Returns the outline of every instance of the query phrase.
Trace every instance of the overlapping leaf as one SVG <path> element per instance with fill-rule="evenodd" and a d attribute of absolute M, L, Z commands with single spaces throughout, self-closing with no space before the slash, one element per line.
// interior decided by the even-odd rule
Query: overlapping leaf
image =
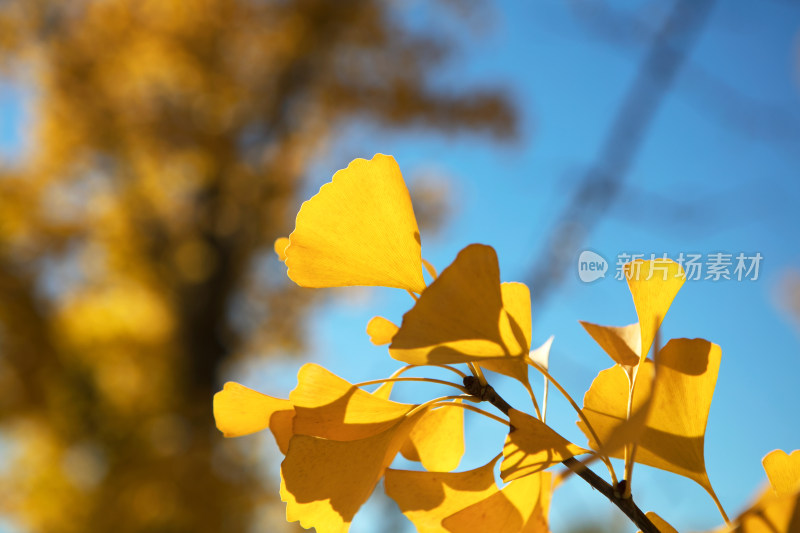
<path fill-rule="evenodd" d="M 636 461 L 685 476 L 697 482 L 714 496 L 705 468 L 703 447 L 706 424 L 722 354 L 718 346 L 703 339 L 673 339 L 659 352 L 658 385 L 653 392 L 649 414 L 644 428 L 637 441 Z M 627 419 L 628 379 L 622 367 L 616 366 L 599 373 L 584 399 L 584 413 L 602 441 L 609 436 Z M 651 396 L 652 381 L 647 379 L 637 379 L 632 410 L 638 410 Z M 578 422 L 594 449 L 599 447 L 583 423 Z"/>
<path fill-rule="evenodd" d="M 445 405 L 434 409 L 427 410 L 411 431 L 401 450 L 402 455 L 407 459 L 420 462 L 427 471 L 434 472 L 448 472 L 457 468 L 465 450 L 464 435 L 464 409 L 457 405 L 449 406 Z"/>
<path fill-rule="evenodd" d="M 626 264 L 624 268 L 630 290 L 637 313 L 641 330 L 641 341 L 639 353 L 640 361 L 647 357 L 658 330 L 672 302 L 685 281 L 685 274 L 681 266 L 676 262 L 665 259 L 657 259 L 647 261 L 639 260 Z"/>
<path fill-rule="evenodd" d="M 295 410 L 294 433 L 342 441 L 356 440 L 375 435 L 397 424 L 415 406 L 391 401 L 369 393 L 350 384 L 317 364 L 305 364 L 298 373 L 298 385 L 290 394 L 290 400 Z"/>
<path fill-rule="evenodd" d="M 523 477 L 542 470 L 576 455 L 588 452 L 582 448 L 570 442 L 538 419 L 514 409 L 509 409 L 509 420 L 511 427 L 503 449 L 503 460 L 501 464 L 501 476 L 504 481 L 509 481 Z"/>
<path fill-rule="evenodd" d="M 420 236 L 409 194 L 397 164 L 391 156 L 376 154 L 372 160 L 356 159 L 346 168 L 337 172 L 330 183 L 323 185 L 318 194 L 303 204 L 298 214 L 295 229 L 289 237 L 290 243 L 284 250 L 289 277 L 299 285 L 307 287 L 326 287 L 360 285 L 395 287 L 420 293 L 425 287 L 422 271 Z"/>
<path fill-rule="evenodd" d="M 404 315 L 402 325 L 393 338 L 389 350 L 393 358 L 412 364 L 447 364 L 503 357 L 521 357 L 528 352 L 522 347 L 530 337 L 529 328 L 523 315 L 513 317 L 505 311 L 496 253 L 491 247 L 474 244 L 463 249 L 456 258 L 422 294 L 413 308 Z M 512 306 L 516 313 L 521 296 L 520 288 L 514 287 L 508 292 L 513 294 Z"/>
<path fill-rule="evenodd" d="M 292 422 L 294 415 L 293 405 L 290 401 L 271 397 L 234 382 L 227 382 L 221 391 L 215 394 L 213 400 L 213 412 L 217 427 L 226 437 L 234 437 L 246 435 L 270 428 L 282 452 L 286 450 L 292 431 Z"/>
<path fill-rule="evenodd" d="M 314 527 L 320 533 L 340 533 L 348 530 L 350 522 L 360 507 L 367 499 L 415 425 L 423 415 L 424 411 L 418 411 L 381 432 L 368 437 L 345 442 L 304 435 L 293 435 L 284 460 L 281 465 L 281 499 L 287 503 L 287 521 L 299 521 L 304 528 Z"/>
<path fill-rule="evenodd" d="M 794 492 L 800 490 L 800 450 L 794 450 L 790 455 L 782 450 L 774 450 L 765 456 L 762 462 L 764 468 L 771 485 L 776 494 L 781 495 Z"/>
<path fill-rule="evenodd" d="M 395 500 L 403 513 L 412 521 L 420 533 L 435 533 L 443 530 L 460 533 L 469 533 L 477 531 L 490 531 L 500 533 L 532 533 L 547 532 L 547 516 L 550 500 L 552 481 L 550 474 L 544 471 L 510 483 L 501 489 L 495 485 L 493 471 L 496 459 L 486 465 L 466 472 L 452 473 L 440 473 L 387 470 L 385 484 L 387 494 Z"/>

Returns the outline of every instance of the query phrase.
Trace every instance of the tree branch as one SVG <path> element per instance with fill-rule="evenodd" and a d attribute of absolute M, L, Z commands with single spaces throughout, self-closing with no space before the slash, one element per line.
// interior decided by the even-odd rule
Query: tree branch
<path fill-rule="evenodd" d="M 592 470 L 574 458 L 569 458 L 561 462 L 568 468 L 607 498 L 611 502 L 615 505 L 644 533 L 659 533 L 658 529 L 635 503 L 632 497 L 626 499 L 622 495 L 624 487 L 616 489 Z M 481 401 L 485 401 L 490 403 L 502 412 L 507 415 L 512 407 L 499 395 L 491 385 L 481 385 L 478 379 L 473 376 L 467 376 L 463 378 L 464 386 L 470 395 Z M 512 425 L 510 431 L 514 430 Z"/>

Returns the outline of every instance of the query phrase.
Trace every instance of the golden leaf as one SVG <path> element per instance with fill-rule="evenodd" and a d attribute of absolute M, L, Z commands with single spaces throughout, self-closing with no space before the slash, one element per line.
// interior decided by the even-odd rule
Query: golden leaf
<path fill-rule="evenodd" d="M 290 400 L 295 408 L 294 433 L 342 441 L 358 440 L 378 434 L 397 424 L 415 406 L 393 402 L 358 388 L 318 365 L 310 363 L 302 366 L 298 374 L 298 385 L 290 394 Z"/>
<path fill-rule="evenodd" d="M 638 322 L 623 327 L 603 326 L 586 322 L 580 321 L 582 326 L 611 358 L 619 365 L 630 367 L 638 366 L 640 360 L 641 340 L 641 328 Z"/>
<path fill-rule="evenodd" d="M 542 472 L 510 483 L 501 489 L 495 484 L 493 471 L 497 458 L 485 465 L 466 472 L 446 473 L 387 470 L 385 481 L 386 493 L 396 501 L 401 510 L 414 524 L 419 533 L 437 533 L 443 530 L 458 532 L 490 531 L 503 533 L 520 532 L 535 533 L 547 531 L 547 517 L 550 501 L 552 482 L 550 473 Z"/>
<path fill-rule="evenodd" d="M 780 495 L 797 491 L 800 487 L 800 450 L 794 450 L 790 455 L 782 450 L 774 450 L 765 456 L 762 462 L 764 468 L 771 485 L 776 494 Z"/>
<path fill-rule="evenodd" d="M 474 244 L 462 249 L 456 258 L 422 294 L 413 308 L 404 315 L 401 327 L 393 338 L 389 350 L 392 357 L 410 364 L 446 364 L 485 360 L 489 358 L 520 356 L 527 353 L 527 348 L 521 353 L 519 346 L 506 347 L 501 327 L 505 333 L 511 332 L 515 339 L 523 339 L 522 326 L 504 315 L 503 298 L 499 275 L 499 268 L 495 251 L 489 246 Z M 501 324 L 508 319 L 507 329 Z"/>
<path fill-rule="evenodd" d="M 265 429 L 270 428 L 280 448 L 284 454 L 291 434 L 291 420 L 295 416 L 291 401 L 271 397 L 234 382 L 226 382 L 222 391 L 215 393 L 213 400 L 213 412 L 217 427 L 225 437 L 236 437 L 251 434 Z"/>
<path fill-rule="evenodd" d="M 421 462 L 423 467 L 429 472 L 447 472 L 456 469 L 464 453 L 464 409 L 459 406 L 444 406 L 428 410 L 415 426 L 401 449 L 402 455 L 407 459 Z"/>
<path fill-rule="evenodd" d="M 375 345 L 383 345 L 392 343 L 392 339 L 399 329 L 396 325 L 384 317 L 376 316 L 370 320 L 367 326 L 367 333 L 370 337 L 370 341 Z"/>
<path fill-rule="evenodd" d="M 295 230 L 289 235 L 290 243 L 285 251 L 288 276 L 299 285 L 307 287 L 327 287 L 361 285 L 395 287 L 421 293 L 425 287 L 422 271 L 420 236 L 409 194 L 396 161 L 391 156 L 376 154 L 372 160 L 356 159 L 346 168 L 335 173 L 331 182 L 322 186 L 319 193 L 303 204 L 297 216 Z"/>
<path fill-rule="evenodd" d="M 345 532 L 360 506 L 366 501 L 412 429 L 422 416 L 424 410 L 398 422 L 382 432 L 358 440 L 340 441 L 304 435 L 293 435 L 284 460 L 281 465 L 281 500 L 287 503 L 287 520 L 291 522 L 299 520 L 301 525 L 306 528 L 314 527 L 320 533 L 336 533 Z"/>
<path fill-rule="evenodd" d="M 521 283 L 513 282 L 505 282 L 500 285 L 504 310 L 501 314 L 501 334 L 505 346 L 509 347 L 509 353 L 515 354 L 528 352 L 530 348 L 532 329 L 530 292 L 527 286 Z M 512 357 L 504 358 L 488 359 L 480 362 L 481 366 L 487 369 L 516 379 L 529 388 L 528 366 L 524 358 Z"/>
<path fill-rule="evenodd" d="M 286 260 L 286 249 L 290 243 L 289 237 L 279 237 L 274 243 L 274 250 L 278 257 L 280 261 L 285 262 Z"/>
<path fill-rule="evenodd" d="M 656 527 L 660 533 L 678 533 L 676 529 L 674 528 L 662 518 L 654 512 L 647 512 L 646 515 L 650 520 Z"/>
<path fill-rule="evenodd" d="M 523 477 L 542 470 L 573 456 L 587 452 L 588 451 L 570 442 L 538 419 L 514 409 L 509 409 L 509 420 L 511 427 L 503 449 L 503 460 L 501 464 L 501 476 L 504 481 L 509 481 Z"/>
<path fill-rule="evenodd" d="M 639 320 L 641 330 L 640 361 L 644 359 L 649 352 L 658 330 L 672 302 L 685 281 L 685 274 L 681 266 L 676 262 L 666 259 L 657 259 L 648 261 L 637 260 L 625 265 L 625 272 Z"/>
<path fill-rule="evenodd" d="M 686 476 L 700 484 L 716 499 L 707 476 L 704 460 L 704 443 L 705 429 L 721 358 L 720 347 L 703 339 L 671 339 L 659 353 L 658 386 L 654 389 L 645 426 L 638 438 L 635 458 L 637 462 Z M 627 374 L 619 365 L 600 372 L 584 397 L 584 413 L 603 443 L 627 419 L 628 385 Z M 640 372 L 635 389 L 632 407 L 637 412 L 650 397 L 653 383 L 649 375 Z M 580 427 L 588 437 L 593 448 L 599 448 L 583 423 L 579 422 Z M 618 451 L 610 455 L 619 457 Z M 647 360 L 645 366 L 653 365 Z"/>

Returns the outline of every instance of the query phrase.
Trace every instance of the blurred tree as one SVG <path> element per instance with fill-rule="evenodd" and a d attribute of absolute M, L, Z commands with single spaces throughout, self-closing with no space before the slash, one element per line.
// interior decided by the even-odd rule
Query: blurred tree
<path fill-rule="evenodd" d="M 210 405 L 220 363 L 231 356 L 297 346 L 299 320 L 309 296 L 264 274 L 263 260 L 276 237 L 289 232 L 298 187 L 312 157 L 349 117 L 371 118 L 387 126 L 427 126 L 442 130 L 479 129 L 501 138 L 514 134 L 513 109 L 501 93 L 492 89 L 455 92 L 432 88 L 431 77 L 454 46 L 445 39 L 400 24 L 396 5 L 375 0 L 329 1 L 187 0 L 0 0 L 0 64 L 7 72 L 21 73 L 35 94 L 35 120 L 30 149 L 23 160 L 0 171 L 0 444 L 9 460 L 0 465 L 0 513 L 12 514 L 26 529 L 51 533 L 98 531 L 135 532 L 244 531 L 252 520 L 254 506 L 263 502 L 256 473 L 236 468 L 236 454 L 248 452 L 235 442 L 222 442 L 214 428 Z"/>

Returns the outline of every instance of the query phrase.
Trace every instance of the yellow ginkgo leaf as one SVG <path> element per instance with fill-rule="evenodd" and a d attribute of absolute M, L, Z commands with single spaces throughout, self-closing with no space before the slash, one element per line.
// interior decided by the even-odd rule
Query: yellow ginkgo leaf
<path fill-rule="evenodd" d="M 462 249 L 456 258 L 422 294 L 412 309 L 405 314 L 400 329 L 393 338 L 389 350 L 392 357 L 410 364 L 448 364 L 484 360 L 488 358 L 523 356 L 522 352 L 513 354 L 505 344 L 501 330 L 501 320 L 508 320 L 503 314 L 503 296 L 499 275 L 499 268 L 495 251 L 489 246 L 474 244 Z M 518 332 L 523 332 L 520 325 Z"/>
<path fill-rule="evenodd" d="M 647 357 L 658 330 L 673 300 L 685 281 L 685 274 L 682 267 L 676 262 L 666 259 L 656 259 L 647 261 L 637 260 L 625 265 L 624 269 L 637 313 L 641 330 L 641 346 L 639 351 L 640 361 Z"/>
<path fill-rule="evenodd" d="M 274 250 L 280 261 L 285 262 L 286 260 L 286 255 L 285 251 L 290 243 L 289 237 L 281 237 L 275 240 L 274 246 Z"/>
<path fill-rule="evenodd" d="M 800 530 L 800 492 L 797 491 L 776 495 L 772 488 L 768 487 L 763 490 L 754 503 L 734 520 L 732 527 L 724 526 L 714 531 L 716 533 L 795 533 Z"/>
<path fill-rule="evenodd" d="M 407 459 L 421 462 L 423 467 L 430 472 L 448 472 L 457 468 L 464 453 L 464 409 L 458 406 L 444 406 L 427 411 L 415 426 L 401 449 L 402 455 Z"/>
<path fill-rule="evenodd" d="M 794 450 L 790 455 L 782 450 L 774 450 L 765 456 L 762 462 L 764 468 L 771 485 L 776 494 L 780 495 L 793 492 L 800 490 L 800 450 Z"/>
<path fill-rule="evenodd" d="M 552 482 L 552 475 L 548 472 L 539 472 L 513 481 L 492 495 L 457 512 L 444 519 L 442 524 L 446 530 L 455 533 L 473 533 L 477 531 L 491 531 L 495 533 L 548 533 L 547 520 Z"/>
<path fill-rule="evenodd" d="M 501 464 L 501 476 L 504 481 L 509 481 L 523 477 L 542 470 L 573 456 L 587 452 L 588 451 L 570 442 L 536 418 L 514 409 L 509 409 L 509 420 L 511 427 L 503 449 L 503 460 Z"/>
<path fill-rule="evenodd" d="M 623 366 L 633 367 L 639 364 L 640 358 L 639 352 L 642 346 L 640 326 L 638 322 L 624 327 L 603 326 L 587 322 L 579 321 L 583 327 L 609 356 L 617 363 Z"/>
<path fill-rule="evenodd" d="M 501 286 L 503 309 L 501 314 L 500 329 L 504 345 L 508 347 L 508 351 L 512 354 L 527 353 L 530 349 L 532 327 L 531 322 L 531 307 L 530 292 L 527 286 L 521 283 L 513 282 L 503 282 Z M 481 361 L 481 366 L 489 370 L 514 378 L 529 388 L 528 365 L 523 357 L 504 357 Z"/>
<path fill-rule="evenodd" d="M 659 353 L 658 386 L 653 388 L 652 373 L 640 372 L 636 382 L 632 408 L 635 413 L 650 399 L 651 404 L 644 428 L 636 442 L 635 458 L 637 462 L 686 476 L 702 486 L 716 499 L 707 476 L 704 460 L 704 443 L 705 429 L 721 358 L 720 347 L 703 339 L 671 339 Z M 583 412 L 603 443 L 626 420 L 629 384 L 627 375 L 621 367 L 616 366 L 599 373 L 585 396 Z M 599 447 L 583 423 L 578 422 L 594 449 Z M 613 456 L 619 457 L 619 450 Z"/>
<path fill-rule="evenodd" d="M 393 402 L 369 393 L 351 384 L 318 365 L 310 363 L 302 366 L 298 374 L 298 385 L 290 394 L 290 400 L 294 406 L 295 414 L 293 429 L 295 434 L 313 436 L 342 441 L 356 440 L 375 435 L 397 424 L 415 406 Z"/>
<path fill-rule="evenodd" d="M 442 531 L 442 521 L 449 516 L 498 492 L 493 471 L 498 457 L 484 466 L 464 472 L 434 472 L 395 470 L 387 469 L 384 482 L 386 494 L 396 502 L 402 512 L 414 525 L 419 533 L 438 533 Z"/>
<path fill-rule="evenodd" d="M 496 485 L 493 472 L 497 457 L 486 465 L 466 472 L 448 473 L 387 470 L 385 478 L 385 492 L 394 500 L 419 533 L 438 533 L 444 531 L 471 533 L 478 531 L 489 531 L 501 533 L 547 533 L 547 519 L 552 489 L 552 476 L 544 471 L 512 482 L 501 489 Z"/>
<path fill-rule="evenodd" d="M 291 421 L 294 416 L 294 410 L 291 402 L 287 400 L 274 398 L 253 390 L 235 382 L 226 382 L 222 390 L 216 393 L 213 398 L 213 412 L 217 427 L 225 437 L 236 437 L 251 434 L 267 428 L 271 429 L 280 448 L 283 452 L 291 435 Z"/>
<path fill-rule="evenodd" d="M 678 533 L 676 529 L 674 528 L 667 522 L 657 514 L 654 512 L 647 512 L 646 515 L 650 520 L 656 527 L 660 533 Z"/>
<path fill-rule="evenodd" d="M 367 326 L 367 333 L 370 337 L 370 341 L 375 345 L 383 345 L 392 343 L 392 339 L 399 329 L 396 325 L 384 317 L 376 316 L 370 320 Z"/>
<path fill-rule="evenodd" d="M 281 465 L 281 500 L 287 503 L 287 520 L 291 522 L 299 520 L 301 525 L 306 528 L 314 527 L 318 533 L 339 533 L 347 531 L 354 516 L 362 504 L 366 501 L 412 429 L 424 412 L 423 410 L 370 437 L 345 442 L 303 435 L 293 435 L 284 460 Z"/>
<path fill-rule="evenodd" d="M 409 194 L 396 161 L 391 156 L 376 154 L 372 160 L 356 159 L 346 168 L 335 173 L 330 183 L 323 185 L 318 194 L 303 204 L 297 216 L 295 229 L 290 236 L 290 244 L 285 250 L 288 276 L 299 285 L 307 287 L 327 287 L 361 285 L 395 287 L 420 293 L 425 287 L 422 269 L 420 236 Z"/>

